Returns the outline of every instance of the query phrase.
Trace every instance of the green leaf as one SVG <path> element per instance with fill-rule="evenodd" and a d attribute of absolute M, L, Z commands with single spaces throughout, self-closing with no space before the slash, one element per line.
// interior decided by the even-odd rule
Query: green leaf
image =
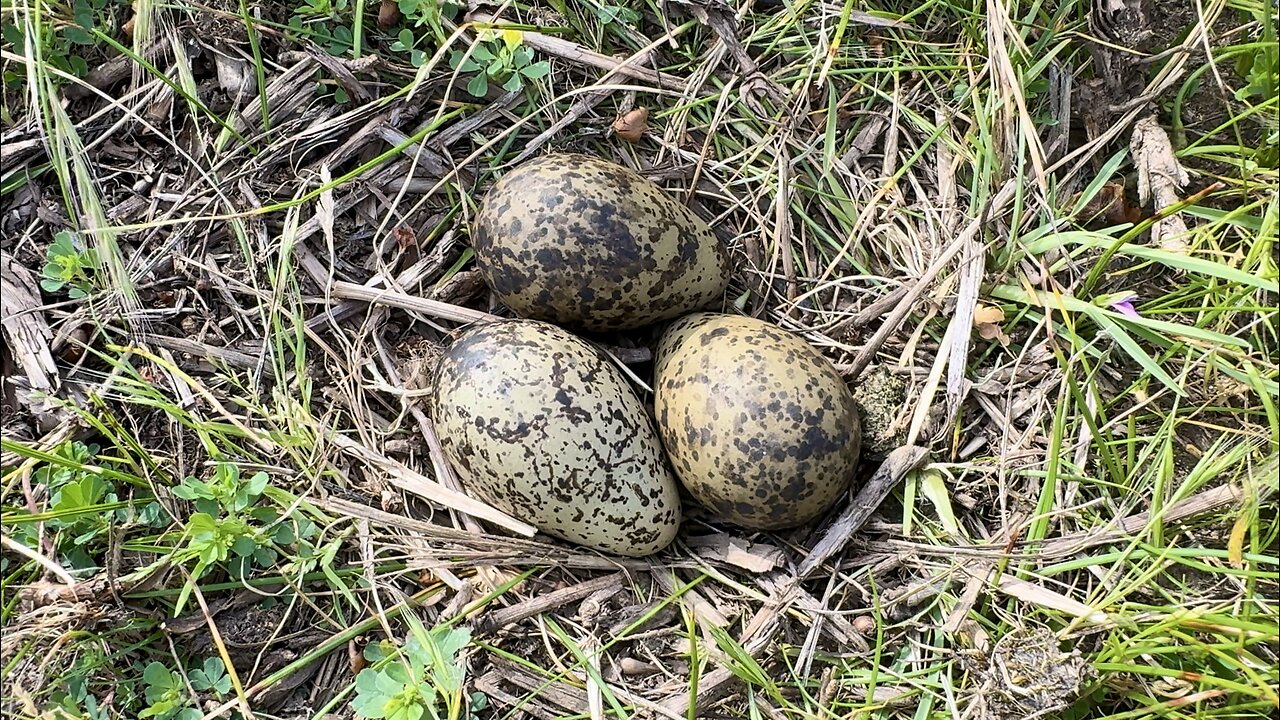
<path fill-rule="evenodd" d="M 521 78 L 519 74 L 513 74 L 507 81 L 502 84 L 502 88 L 509 92 L 519 91 L 523 86 Z"/>
<path fill-rule="evenodd" d="M 1183 253 L 1173 252 L 1159 248 L 1126 243 L 1122 243 L 1114 250 L 1117 254 L 1131 256 L 1158 263 L 1170 267 L 1264 290 L 1270 290 L 1276 286 L 1276 277 L 1260 277 L 1216 261 Z M 1085 232 L 1069 232 L 1053 234 L 1027 244 L 1028 251 L 1038 255 L 1053 247 L 1070 244 L 1091 248 L 1107 249 L 1115 244 L 1115 240 L 1106 236 Z"/>
<path fill-rule="evenodd" d="M 522 69 L 520 72 L 527 78 L 535 80 L 540 79 L 548 75 L 551 69 L 549 61 L 540 61 Z"/>
<path fill-rule="evenodd" d="M 215 657 L 209 657 L 204 660 L 201 669 L 207 676 L 212 677 L 222 673 L 225 667 L 221 658 Z"/>
<path fill-rule="evenodd" d="M 187 525 L 189 531 L 194 535 L 210 535 L 216 533 L 219 525 L 212 515 L 205 513 L 199 512 L 190 516 Z"/>
<path fill-rule="evenodd" d="M 363 651 L 363 657 L 371 663 L 376 663 L 394 655 L 396 649 L 394 645 L 387 640 L 384 640 L 366 645 Z M 371 675 L 370 682 L 372 682 Z"/>
<path fill-rule="evenodd" d="M 404 49 L 412 48 L 415 43 L 415 38 L 412 30 L 405 28 L 397 34 L 397 40 Z M 402 4 L 402 13 L 406 14 L 403 9 L 403 1 Z"/>
<path fill-rule="evenodd" d="M 408 685 L 415 680 L 409 676 L 409 671 L 401 661 L 401 658 L 396 658 L 383 669 L 378 679 L 378 686 L 380 691 L 390 695 L 399 693 Z"/>
<path fill-rule="evenodd" d="M 198 496 L 196 490 L 186 485 L 179 485 L 171 488 L 171 493 L 176 497 L 187 500 L 193 500 Z"/>
<path fill-rule="evenodd" d="M 463 627 L 442 627 L 438 636 L 434 638 L 441 653 L 445 658 L 453 658 L 470 643 L 472 636 L 470 629 Z"/>
<path fill-rule="evenodd" d="M 425 712 L 423 707 L 420 704 L 415 703 L 400 707 L 393 717 L 397 720 L 420 720 Z"/>
<path fill-rule="evenodd" d="M 3 25 L 2 31 L 4 40 L 12 44 L 17 51 L 21 52 L 25 45 L 25 34 L 20 26 L 7 23 Z"/>
<path fill-rule="evenodd" d="M 275 529 L 273 536 L 274 542 L 281 545 L 289 545 L 295 543 L 296 539 L 293 527 L 288 523 L 283 523 Z"/>
<path fill-rule="evenodd" d="M 601 5 L 596 8 L 597 19 L 603 24 L 607 24 L 615 22 L 620 22 L 624 24 L 634 24 L 638 22 L 640 18 L 640 14 L 629 8 L 612 5 Z"/>
<path fill-rule="evenodd" d="M 74 44 L 79 45 L 93 45 L 95 42 L 94 36 L 80 27 L 74 26 L 65 26 L 62 31 L 65 38 Z"/>
<path fill-rule="evenodd" d="M 378 720 L 386 717 L 385 710 L 386 700 L 379 696 L 359 696 L 352 702 L 352 709 L 356 712 L 358 717 L 370 720 Z"/>
<path fill-rule="evenodd" d="M 268 547 L 259 547 L 252 552 L 253 561 L 260 567 L 270 567 L 275 561 L 277 557 L 276 551 Z"/>
<path fill-rule="evenodd" d="M 193 688 L 199 691 L 205 691 L 211 688 L 211 683 L 203 670 L 197 669 L 188 672 L 188 677 Z"/>
<path fill-rule="evenodd" d="M 1156 331 L 1200 341 L 1212 345 L 1222 345 L 1232 347 L 1248 347 L 1250 343 L 1239 338 L 1200 328 L 1146 317 L 1131 318 L 1068 295 L 1053 295 L 1042 291 L 1029 292 L 1020 287 L 1008 285 L 1000 285 L 992 288 L 990 296 L 998 298 L 1051 309 L 1058 311 L 1082 312 L 1090 316 L 1101 314 L 1126 325 L 1140 326 Z"/>
<path fill-rule="evenodd" d="M 87 32 L 92 31 L 94 24 L 94 17 L 93 8 L 90 4 L 83 2 L 76 2 L 73 12 L 73 20 L 79 28 Z"/>
<path fill-rule="evenodd" d="M 920 487 L 921 492 L 933 505 L 944 528 L 953 535 L 961 535 L 961 530 L 954 514 L 943 474 L 939 471 L 930 469 L 922 472 Z"/>
<path fill-rule="evenodd" d="M 357 696 L 352 704 L 353 709 L 362 717 L 372 720 L 386 717 L 386 707 L 390 699 L 389 695 L 381 691 L 379 684 L 382 674 L 378 671 L 371 668 L 366 668 L 357 675 L 356 682 Z"/>
<path fill-rule="evenodd" d="M 243 557 L 251 555 L 258 549 L 258 545 L 252 537 L 246 536 L 239 536 L 233 542 L 231 546 L 232 551 L 238 556 Z"/>
<path fill-rule="evenodd" d="M 153 661 L 144 668 L 143 675 L 143 679 L 145 683 L 154 688 L 167 688 L 171 686 L 173 677 L 171 673 L 166 666 L 159 662 Z"/>
<path fill-rule="evenodd" d="M 488 82 L 485 74 L 481 73 L 468 82 L 466 89 L 473 96 L 477 98 L 482 98 L 488 93 Z"/>
<path fill-rule="evenodd" d="M 485 45 L 476 45 L 473 50 L 471 57 L 476 60 L 482 62 L 490 62 L 496 59 L 496 57 Z"/>
<path fill-rule="evenodd" d="M 96 476 L 88 476 L 68 484 L 61 489 L 53 504 L 53 510 L 58 511 L 69 511 L 89 508 L 101 501 L 107 492 L 112 490 L 111 486 Z"/>
<path fill-rule="evenodd" d="M 54 239 L 47 251 L 48 257 L 71 255 L 78 253 L 71 234 L 66 230 L 55 233 Z"/>
<path fill-rule="evenodd" d="M 250 478 L 247 485 L 248 491 L 250 496 L 255 498 L 261 494 L 267 485 L 269 480 L 267 473 L 260 471 Z"/>
<path fill-rule="evenodd" d="M 1132 359 L 1155 378 L 1179 395 L 1185 397 L 1185 392 L 1177 382 L 1149 355 L 1138 344 L 1119 324 L 1113 321 L 1105 315 L 1100 313 L 1089 313 L 1093 318 Z"/>
<path fill-rule="evenodd" d="M 231 688 L 231 679 L 225 670 L 225 666 L 219 657 L 209 657 L 203 663 L 202 668 L 189 672 L 193 687 L 199 690 L 212 690 L 220 696 L 228 693 Z M 197 676 L 201 677 L 201 684 L 196 683 Z"/>

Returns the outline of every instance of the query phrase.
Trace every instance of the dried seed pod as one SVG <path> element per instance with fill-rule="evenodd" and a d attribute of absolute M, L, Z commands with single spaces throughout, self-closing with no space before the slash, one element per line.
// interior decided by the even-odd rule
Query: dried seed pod
<path fill-rule="evenodd" d="M 402 14 L 397 0 L 382 0 L 380 6 L 377 20 L 379 28 L 386 30 L 399 23 L 402 18 Z"/>
<path fill-rule="evenodd" d="M 89 340 L 90 336 L 90 332 L 88 326 L 82 325 L 75 328 L 68 334 L 66 342 L 62 345 L 58 352 L 61 358 L 66 361 L 74 363 L 80 360 L 83 356 L 85 352 L 85 347 Z"/>
<path fill-rule="evenodd" d="M 648 129 L 648 121 L 649 114 L 646 108 L 640 107 L 626 113 L 615 120 L 612 126 L 613 131 L 619 138 L 632 143 L 639 141 Z"/>

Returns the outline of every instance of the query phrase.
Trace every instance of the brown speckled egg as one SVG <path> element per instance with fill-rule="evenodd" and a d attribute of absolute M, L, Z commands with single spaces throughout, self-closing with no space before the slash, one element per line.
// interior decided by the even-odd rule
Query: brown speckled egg
<path fill-rule="evenodd" d="M 475 496 L 552 536 L 604 552 L 637 558 L 661 550 L 673 540 L 681 519 L 678 484 L 670 470 L 651 419 L 621 371 L 596 348 L 562 328 L 539 321 L 518 319 L 497 321 L 467 329 L 442 355 L 436 369 L 436 389 L 432 396 L 432 419 L 444 452 L 466 488 Z"/>
<path fill-rule="evenodd" d="M 861 446 L 861 431 L 853 394 L 830 362 L 799 336 L 759 319 L 712 313 L 695 313 L 673 322 L 663 333 L 657 348 L 654 391 L 657 425 L 675 473 L 692 496 L 719 518 L 746 528 L 765 530 L 787 528 L 813 521 L 832 507 L 851 485 Z"/>
<path fill-rule="evenodd" d="M 729 256 L 704 221 L 648 179 L 620 165 L 584 154 L 551 154 L 524 163 L 500 178 L 483 198 L 471 238 L 479 270 L 497 298 L 519 316 L 589 331 L 634 329 L 709 307 L 722 298 L 729 281 Z"/>

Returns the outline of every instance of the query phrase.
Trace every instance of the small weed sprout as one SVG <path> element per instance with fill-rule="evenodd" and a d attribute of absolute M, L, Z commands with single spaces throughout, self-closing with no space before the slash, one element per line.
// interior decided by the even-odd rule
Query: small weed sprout
<path fill-rule="evenodd" d="M 66 288 L 68 296 L 73 299 L 83 298 L 93 291 L 96 273 L 100 268 L 100 261 L 95 249 L 83 246 L 76 235 L 68 231 L 60 231 L 54 236 L 54 241 L 47 250 L 47 262 L 43 269 L 40 284 L 45 291 L 53 293 L 58 292 Z"/>
<path fill-rule="evenodd" d="M 447 706 L 456 705 L 463 687 L 464 667 L 458 654 L 471 640 L 470 630 L 441 626 L 429 631 L 412 634 L 402 647 L 386 641 L 366 646 L 364 656 L 374 664 L 362 670 L 356 677 L 356 697 L 352 706 L 362 720 L 419 720 L 425 717 L 434 719 L 442 717 L 437 706 L 442 699 Z M 484 708 L 488 698 L 481 693 L 474 693 L 468 699 L 466 716 Z M 443 716 L 460 717 L 456 708 Z"/>
<path fill-rule="evenodd" d="M 1274 24 L 1268 22 L 1265 6 L 1260 6 L 1252 12 L 1254 19 L 1263 30 L 1260 42 L 1250 44 L 1247 50 L 1237 55 L 1235 62 L 1235 70 L 1247 83 L 1235 92 L 1236 100 L 1262 102 L 1275 97 L 1280 87 L 1280 47 L 1277 47 Z"/>
<path fill-rule="evenodd" d="M 160 720 L 197 720 L 205 714 L 195 707 L 192 699 L 187 692 L 187 686 L 180 674 L 170 670 L 162 663 L 153 661 L 143 669 L 143 681 L 145 685 L 145 701 L 150 704 L 138 714 L 140 719 L 153 718 Z M 214 657 L 205 660 L 200 668 L 192 669 L 187 675 L 191 688 L 200 693 L 209 693 L 218 699 L 224 698 L 231 690 L 231 680 L 221 659 Z"/>
<path fill-rule="evenodd" d="M 76 77 L 82 77 L 89 72 L 88 62 L 79 53 L 81 49 L 95 45 L 98 41 L 93 33 L 94 27 L 109 27 L 113 24 L 109 16 L 112 6 L 119 7 L 121 3 L 104 0 L 74 0 L 70 4 L 70 18 L 60 12 L 56 22 L 35 22 L 35 44 L 43 61 L 60 70 Z M 20 22 L 9 22 L 10 18 L 7 14 L 3 29 L 3 39 L 13 53 L 26 54 L 27 38 L 24 24 Z M 17 69 L 6 69 L 2 81 L 7 85 L 17 85 L 26 81 L 25 74 Z"/>
<path fill-rule="evenodd" d="M 150 704 L 139 713 L 139 719 L 155 718 L 159 720 L 197 720 L 204 715 L 201 711 L 191 706 L 191 699 L 187 693 L 184 681 L 178 673 L 170 670 L 162 663 L 153 661 L 146 666 L 143 672 L 143 681 L 145 685 L 145 700 Z"/>
<path fill-rule="evenodd" d="M 192 687 L 198 691 L 205 692 L 211 692 L 219 699 L 230 693 L 232 686 L 231 679 L 222 660 L 215 657 L 211 657 L 204 660 L 202 667 L 192 670 L 188 674 Z"/>
<path fill-rule="evenodd" d="M 315 42 L 332 55 L 337 56 L 349 53 L 355 45 L 355 36 L 351 25 L 343 21 L 343 17 L 350 15 L 350 0 L 304 0 L 301 5 L 294 8 L 294 13 L 287 23 L 294 32 Z"/>
<path fill-rule="evenodd" d="M 99 445 L 70 441 L 57 446 L 52 453 L 61 460 L 40 465 L 34 470 L 33 478 L 36 485 L 43 488 L 49 497 L 47 512 L 52 516 L 44 522 L 46 530 L 54 532 L 52 538 L 61 564 L 75 575 L 90 575 L 100 567 L 104 549 L 101 542 L 107 538 L 112 528 L 119 528 L 130 523 L 140 523 L 147 526 L 160 527 L 166 524 L 160 505 L 150 498 L 139 498 L 131 505 L 120 507 L 124 489 L 119 488 L 108 476 L 94 472 L 98 468 L 114 466 L 109 459 L 101 457 Z M 34 550 L 40 546 L 38 523 L 18 523 L 11 536 Z M 9 569 L 10 559 L 0 557 L 0 572 Z"/>
<path fill-rule="evenodd" d="M 184 479 L 182 484 L 173 488 L 172 492 L 176 496 L 193 502 L 198 511 L 212 515 L 222 512 L 237 513 L 248 508 L 253 501 L 262 494 L 267 485 L 269 478 L 265 472 L 258 472 L 246 481 L 241 478 L 239 468 L 233 464 L 225 463 L 218 466 L 211 481 L 207 483 L 190 476 Z"/>
<path fill-rule="evenodd" d="M 392 43 L 391 50 L 398 52 L 407 52 L 410 57 L 410 61 L 413 67 L 421 67 L 427 57 L 426 52 L 415 47 L 416 39 L 412 29 L 405 28 L 400 30 L 397 36 L 397 40 Z"/>
<path fill-rule="evenodd" d="M 275 547 L 294 543 L 297 538 L 291 523 L 276 523 L 281 517 L 271 506 L 259 506 L 257 501 L 267 488 L 269 478 L 265 472 L 258 472 L 246 480 L 242 478 L 238 467 L 230 462 L 217 465 L 211 481 L 205 482 L 189 476 L 171 490 L 174 496 L 194 502 L 197 510 L 188 520 L 185 531 L 187 545 L 179 555 L 181 561 L 196 560 L 190 580 L 180 593 L 174 613 L 181 611 L 195 583 L 216 565 L 230 561 L 228 570 L 233 577 L 244 578 L 254 566 L 270 567 L 279 555 Z"/>
<path fill-rule="evenodd" d="M 550 65 L 548 61 L 533 62 L 534 50 L 523 43 L 523 32 L 509 29 L 500 31 L 486 31 L 480 34 L 477 44 L 473 47 L 469 57 L 463 51 L 452 51 L 449 66 L 461 72 L 477 72 L 476 76 L 467 84 L 467 91 L 479 99 L 487 94 L 490 80 L 499 83 L 504 90 L 510 92 L 521 90 L 526 80 L 535 81 L 545 77 L 550 73 Z"/>
<path fill-rule="evenodd" d="M 435 42 L 438 45 L 447 41 L 450 34 L 444 24 L 444 20 L 456 21 L 461 10 L 465 9 L 466 4 L 439 0 L 399 0 L 398 6 L 406 24 L 412 23 L 413 27 L 428 27 Z M 406 28 L 397 35 L 398 48 L 394 43 L 391 49 L 397 51 L 412 50 L 415 44 L 413 33 L 411 31 L 406 39 L 405 32 Z M 411 60 L 417 68 L 425 57 L 425 52 L 421 57 L 413 55 L 411 51 Z"/>
<path fill-rule="evenodd" d="M 55 691 L 52 698 L 55 713 L 52 717 L 60 719 L 64 718 L 79 720 L 110 720 L 108 713 L 108 708 L 100 704 L 98 698 L 90 692 L 84 678 L 73 676 L 66 681 L 65 689 Z"/>

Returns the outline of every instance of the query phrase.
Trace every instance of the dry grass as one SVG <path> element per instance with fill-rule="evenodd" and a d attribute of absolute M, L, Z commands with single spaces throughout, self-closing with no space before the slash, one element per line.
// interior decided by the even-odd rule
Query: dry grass
<path fill-rule="evenodd" d="M 620 7 L 595 2 L 489 6 L 447 17 L 425 11 L 380 28 L 376 4 L 23 3 L 4 3 L 3 216 L 5 358 L 2 707 L 17 718 L 268 718 L 354 718 L 355 674 L 411 637 L 423 648 L 461 638 L 460 675 L 432 660 L 433 712 L 452 717 L 1078 718 L 1273 717 L 1277 707 L 1277 294 L 1276 97 L 1246 93 L 1239 58 L 1275 64 L 1274 2 L 1080 4 L 799 2 L 632 4 L 639 26 L 608 19 Z M 455 328 L 502 313 L 474 272 L 467 237 L 478 199 L 494 179 L 527 157 L 556 148 L 589 152 L 640 170 L 708 220 L 734 256 L 735 277 L 723 309 L 763 317 L 804 336 L 857 388 L 872 444 L 860 479 L 883 478 L 891 492 L 865 525 L 845 519 L 784 533 L 746 534 L 693 513 L 676 545 L 650 559 L 619 561 L 539 537 L 527 525 L 467 496 L 444 460 L 423 403 L 431 361 Z M 549 74 L 473 98 L 449 53 L 470 51 L 493 24 L 517 29 Z M 68 230 L 101 261 L 56 290 L 36 288 L 56 235 Z M 647 335 L 603 337 L 644 386 Z M 647 110 L 647 132 L 628 142 L 610 128 L 637 107 Z M 64 41 L 86 6 L 93 16 L 83 45 Z M 194 672 L 214 658 L 228 671 L 224 686 Z M 230 488 L 205 497 L 188 477 Z M 407 27 L 420 54 L 392 44 Z"/>

